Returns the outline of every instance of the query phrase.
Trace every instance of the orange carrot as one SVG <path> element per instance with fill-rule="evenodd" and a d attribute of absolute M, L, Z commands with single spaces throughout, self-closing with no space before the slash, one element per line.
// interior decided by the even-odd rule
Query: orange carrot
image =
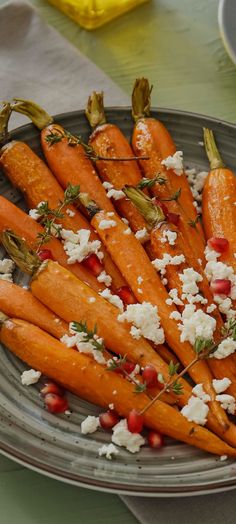
<path fill-rule="evenodd" d="M 68 348 L 40 329 L 22 320 L 14 319 L 3 322 L 0 335 L 1 342 L 5 344 L 16 356 L 20 358 L 30 366 L 40 371 L 77 395 L 88 401 L 107 409 L 111 401 L 114 405 L 115 409 L 122 417 L 126 417 L 133 408 L 140 411 L 147 405 L 149 398 L 143 393 L 134 396 L 134 386 L 117 373 L 107 372 L 105 368 L 97 363 L 87 355 Z M 220 439 L 206 429 L 193 423 L 191 423 L 176 410 L 161 401 L 157 401 L 154 405 L 147 410 L 144 415 L 145 425 L 172 437 L 215 454 L 222 455 L 236 456 L 236 450 L 229 446 Z"/>
<path fill-rule="evenodd" d="M 207 239 L 214 237 L 219 237 L 227 239 L 229 243 L 229 248 L 222 254 L 218 260 L 226 263 L 234 268 L 236 272 L 236 260 L 235 256 L 236 250 L 236 235 L 235 231 L 236 217 L 236 178 L 232 170 L 225 167 L 222 160 L 216 145 L 212 131 L 205 129 L 204 131 L 206 151 L 210 162 L 210 171 L 204 185 L 202 204 L 202 210 L 203 224 Z"/>
<path fill-rule="evenodd" d="M 44 231 L 42 227 L 34 220 L 12 203 L 0 195 L 0 234 L 8 229 L 14 230 L 17 234 L 25 239 L 31 248 L 35 249 L 38 239 L 38 235 Z M 44 244 L 43 249 L 45 247 L 51 251 L 54 258 L 56 260 L 63 266 L 68 268 L 68 269 L 84 281 L 94 289 L 99 290 L 97 291 L 104 289 L 104 286 L 100 283 L 97 280 L 83 265 L 78 263 L 69 265 L 67 263 L 67 257 L 61 243 L 57 239 L 53 238 L 46 244 Z"/>
<path fill-rule="evenodd" d="M 106 123 L 103 100 L 103 93 L 99 93 L 93 92 L 89 98 L 86 111 L 86 115 L 91 126 L 96 128 L 91 135 L 89 140 L 89 144 L 93 149 L 97 155 L 107 158 L 128 158 L 133 157 L 133 152 L 126 138 L 119 128 L 115 124 Z M 135 160 L 129 161 L 115 161 L 97 160 L 96 167 L 102 180 L 110 183 L 117 190 L 122 190 L 123 186 L 127 184 L 134 185 L 138 184 L 142 179 L 138 164 Z M 128 199 L 126 198 L 115 201 L 116 208 L 121 215 L 128 220 L 131 228 L 135 232 L 146 227 L 146 223 L 143 217 Z M 93 199 L 98 203 L 97 198 Z M 106 208 L 99 206 L 103 209 Z"/>
<path fill-rule="evenodd" d="M 59 318 L 50 310 L 35 298 L 30 291 L 8 281 L 0 280 L 0 310 L 9 317 L 15 317 L 29 322 L 36 325 L 56 338 L 60 339 L 64 334 L 68 332 L 68 325 L 63 320 Z"/>
<path fill-rule="evenodd" d="M 50 209 L 56 209 L 63 200 L 64 196 L 63 190 L 47 166 L 31 149 L 25 142 L 13 141 L 4 146 L 0 153 L 0 164 L 4 172 L 14 186 L 24 194 L 29 208 L 34 208 L 43 201 L 47 201 L 49 205 Z M 89 223 L 74 206 L 68 205 L 63 208 L 63 216 L 57 220 L 64 228 L 76 232 L 81 229 L 86 229 L 90 230 L 90 239 L 95 241 L 98 237 Z M 104 254 L 104 268 L 108 274 L 112 277 L 112 287 L 115 289 L 125 285 L 125 281 L 105 250 L 101 247 Z"/>
<path fill-rule="evenodd" d="M 204 260 L 204 249 L 205 245 L 203 232 L 200 223 L 196 222 L 197 216 L 196 209 L 193 204 L 193 197 L 186 177 L 184 173 L 179 177 L 173 170 L 166 169 L 161 162 L 167 157 L 175 154 L 176 150 L 173 140 L 164 125 L 156 119 L 150 118 L 150 88 L 146 79 L 140 79 L 136 81 L 133 92 L 133 116 L 136 122 L 133 133 L 132 140 L 132 146 L 134 151 L 137 156 L 149 155 L 149 160 L 140 160 L 139 163 L 146 177 L 152 179 L 159 173 L 163 174 L 166 180 L 165 184 L 161 185 L 157 183 L 151 189 L 152 194 L 160 199 L 168 199 L 180 191 L 177 201 L 172 201 L 168 202 L 168 207 L 169 211 L 180 214 L 180 222 L 179 226 L 191 245 L 196 257 Z M 189 224 L 195 224 L 194 228 Z"/>
<path fill-rule="evenodd" d="M 102 220 L 108 220 L 106 212 L 100 212 L 93 217 L 92 223 L 111 255 L 113 259 L 126 279 L 136 298 L 140 302 L 148 302 L 157 307 L 161 322 L 164 329 L 167 343 L 174 352 L 185 367 L 195 358 L 195 351 L 189 342 L 181 342 L 179 329 L 175 320 L 170 318 L 170 314 L 176 310 L 173 305 L 167 305 L 166 302 L 169 296 L 154 268 L 150 262 L 143 248 L 132 233 L 128 235 L 125 233 L 126 227 L 122 221 L 117 217 L 113 217 L 116 226 L 105 229 L 100 228 Z M 189 372 L 195 383 L 203 383 L 205 389 L 211 397 L 212 401 L 212 406 L 216 415 L 220 420 L 223 414 L 221 409 L 215 400 L 215 393 L 212 383 L 213 376 L 206 362 L 202 361 L 198 361 L 190 370 Z M 141 285 L 138 282 L 140 275 L 143 279 Z"/>

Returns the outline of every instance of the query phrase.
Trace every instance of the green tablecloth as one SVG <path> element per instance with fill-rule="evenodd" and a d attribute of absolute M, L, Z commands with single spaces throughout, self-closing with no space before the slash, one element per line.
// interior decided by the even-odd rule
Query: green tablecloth
<path fill-rule="evenodd" d="M 104 27 L 94 32 L 87 32 L 79 27 L 43 0 L 31 0 L 32 4 L 38 7 L 43 17 L 118 83 L 129 94 L 134 78 L 141 75 L 148 76 L 155 88 L 153 92 L 153 105 L 178 108 L 208 114 L 236 122 L 236 106 L 235 102 L 236 84 L 236 69 L 227 56 L 220 40 L 217 23 L 217 0 L 154 0 Z M 0 524 L 75 524 L 88 524 L 96 519 L 96 523 L 131 524 L 136 521 L 117 496 L 72 487 L 31 472 L 3 457 L 0 457 Z M 5 1 L 0 0 L 0 6 Z"/>

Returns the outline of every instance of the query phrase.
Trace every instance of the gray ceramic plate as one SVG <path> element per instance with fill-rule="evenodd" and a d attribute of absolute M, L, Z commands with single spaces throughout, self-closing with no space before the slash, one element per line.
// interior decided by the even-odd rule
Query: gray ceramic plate
<path fill-rule="evenodd" d="M 98 448 L 110 440 L 107 433 L 100 431 L 90 436 L 80 435 L 80 422 L 89 414 L 96 414 L 100 411 L 95 407 L 70 394 L 69 401 L 73 412 L 70 417 L 52 415 L 44 410 L 39 395 L 39 385 L 24 388 L 20 383 L 20 373 L 26 367 L 4 348 L 0 347 L 0 367 L 1 371 L 0 390 L 0 448 L 3 453 L 26 466 L 56 478 L 73 484 L 101 490 L 126 494 L 148 496 L 177 496 L 196 495 L 236 488 L 236 463 L 230 460 L 222 462 L 218 458 L 186 445 L 169 440 L 166 445 L 160 452 L 156 452 L 145 446 L 138 455 L 130 454 L 122 449 L 117 459 L 110 462 L 104 458 L 98 458 Z M 203 125 L 212 128 L 215 133 L 223 157 L 228 165 L 236 170 L 235 144 L 236 140 L 236 126 L 212 119 L 192 114 L 162 109 L 158 111 L 153 111 L 153 115 L 161 118 L 173 135 L 179 149 L 183 149 L 186 165 L 207 169 L 207 163 L 204 151 L 201 145 Z M 74 112 L 54 118 L 72 132 L 81 134 L 86 140 L 90 130 L 82 112 Z M 112 108 L 107 111 L 108 120 L 119 125 L 129 138 L 132 126 L 129 109 L 120 109 Z M 12 132 L 13 137 L 27 142 L 39 154 L 39 134 L 32 125 L 27 125 Z M 1 176 L 0 187 L 1 193 L 19 205 L 23 205 L 20 195 L 12 189 L 7 181 Z M 17 282 L 24 282 L 23 276 L 19 272 L 14 276 Z"/>
<path fill-rule="evenodd" d="M 218 19 L 220 30 L 221 36 L 226 50 L 234 64 L 236 64 L 236 4 L 235 0 L 220 0 L 219 4 L 218 13 Z"/>

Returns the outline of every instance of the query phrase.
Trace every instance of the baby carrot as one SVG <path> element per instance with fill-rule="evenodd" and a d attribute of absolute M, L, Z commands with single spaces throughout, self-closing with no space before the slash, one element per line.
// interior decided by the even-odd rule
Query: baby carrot
<path fill-rule="evenodd" d="M 64 334 L 68 332 L 68 324 L 59 318 L 49 309 L 35 298 L 30 291 L 8 281 L 0 280 L 0 310 L 9 317 L 15 317 L 29 322 L 36 325 L 56 338 L 60 339 Z"/>
<path fill-rule="evenodd" d="M 34 220 L 12 203 L 0 195 L 0 234 L 9 229 L 14 230 L 17 234 L 25 239 L 31 248 L 35 249 L 36 246 L 39 239 L 38 235 L 43 233 L 44 229 Z M 76 263 L 68 266 L 67 257 L 61 243 L 56 238 L 51 238 L 50 241 L 43 245 L 43 249 L 46 248 L 50 250 L 55 260 L 57 260 L 62 266 L 66 267 L 90 286 L 98 291 L 104 289 L 104 286 L 100 283 L 97 280 L 82 264 Z"/>
<path fill-rule="evenodd" d="M 149 398 L 143 393 L 134 395 L 134 386 L 119 374 L 107 370 L 101 365 L 97 363 L 87 355 L 66 347 L 58 341 L 37 327 L 22 320 L 10 319 L 2 324 L 0 335 L 1 342 L 5 344 L 16 356 L 20 358 L 30 366 L 40 371 L 77 395 L 104 408 L 108 408 L 111 400 L 116 410 L 122 417 L 127 417 L 132 409 L 140 411 L 148 404 Z M 222 455 L 236 456 L 236 450 L 231 447 L 205 428 L 190 422 L 172 407 L 159 400 L 144 413 L 144 422 L 146 426 L 184 442 L 215 454 Z"/>
<path fill-rule="evenodd" d="M 12 184 L 24 194 L 29 208 L 36 208 L 40 202 L 48 202 L 50 209 L 56 209 L 64 199 L 64 194 L 62 189 L 58 182 L 44 162 L 34 152 L 25 142 L 13 141 L 5 145 L 0 152 L 0 165 Z M 88 221 L 73 205 L 67 205 L 63 207 L 63 215 L 59 218 L 55 220 L 60 223 L 64 229 L 71 230 L 75 232 L 81 229 L 88 229 L 90 232 L 90 240 L 98 240 L 98 237 Z M 101 250 L 104 255 L 103 262 L 106 273 L 112 277 L 112 288 L 117 289 L 126 284 L 123 278 L 108 254 L 101 245 Z"/>

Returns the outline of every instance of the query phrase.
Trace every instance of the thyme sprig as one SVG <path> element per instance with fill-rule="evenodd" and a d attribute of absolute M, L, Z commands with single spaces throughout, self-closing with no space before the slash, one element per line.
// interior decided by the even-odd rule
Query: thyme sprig
<path fill-rule="evenodd" d="M 86 322 L 80 322 L 72 321 L 71 326 L 73 331 L 84 334 L 83 335 L 83 342 L 90 342 L 95 350 L 103 352 L 105 349 L 104 342 L 100 340 L 97 334 L 97 328 L 96 323 L 92 330 L 89 329 Z"/>
<path fill-rule="evenodd" d="M 148 160 L 149 158 L 148 156 L 136 157 L 137 156 L 127 157 L 107 157 L 96 154 L 96 153 L 93 147 L 85 143 L 79 135 L 74 135 L 67 131 L 62 131 L 58 129 L 56 133 L 51 130 L 45 139 L 47 143 L 51 146 L 59 142 L 64 138 L 66 138 L 69 146 L 74 147 L 77 145 L 81 145 L 84 149 L 86 155 L 91 161 L 96 162 L 100 160 L 107 161 L 129 161 Z"/>
<path fill-rule="evenodd" d="M 165 176 L 163 174 L 159 173 L 157 173 L 152 179 L 144 177 L 136 186 L 137 189 L 141 189 L 141 190 L 146 188 L 148 189 L 152 188 L 157 182 L 160 185 L 165 185 L 167 180 Z"/>
<path fill-rule="evenodd" d="M 50 241 L 51 237 L 56 235 L 60 237 L 61 225 L 56 223 L 57 220 L 64 218 L 63 208 L 75 202 L 79 199 L 80 191 L 80 185 L 74 185 L 74 186 L 69 183 L 64 193 L 64 198 L 59 204 L 57 208 L 51 209 L 47 201 L 41 203 L 37 208 L 37 213 L 39 216 L 39 223 L 44 227 L 44 231 L 38 234 L 37 252 L 40 250 L 41 246 Z"/>
<path fill-rule="evenodd" d="M 198 361 L 207 359 L 212 357 L 217 349 L 220 343 L 229 337 L 231 337 L 236 341 L 236 320 L 232 319 L 228 321 L 222 330 L 223 337 L 216 343 L 210 339 L 204 339 L 197 337 L 195 342 L 194 347 L 196 353 L 196 357 L 176 376 L 178 377 L 173 378 L 174 370 L 173 363 L 170 363 L 169 368 L 170 380 L 166 382 L 163 388 L 139 413 L 143 414 L 166 392 L 173 391 L 174 393 L 173 386 L 177 393 L 175 394 L 181 394 L 182 390 L 182 385 L 178 380 L 185 375 L 193 365 L 195 365 Z"/>
<path fill-rule="evenodd" d="M 134 392 L 137 393 L 145 392 L 147 388 L 146 382 L 142 383 L 138 381 L 133 377 L 124 369 L 124 365 L 127 361 L 127 357 L 119 355 L 119 357 L 113 357 L 113 358 L 109 360 L 108 367 L 108 371 L 112 371 L 121 370 L 122 374 L 131 382 L 135 385 L 135 389 Z"/>
<path fill-rule="evenodd" d="M 196 229 L 197 222 L 198 223 L 200 220 L 200 215 L 197 215 L 195 219 L 194 220 L 190 219 L 188 223 L 188 225 L 189 225 L 194 228 Z"/>

